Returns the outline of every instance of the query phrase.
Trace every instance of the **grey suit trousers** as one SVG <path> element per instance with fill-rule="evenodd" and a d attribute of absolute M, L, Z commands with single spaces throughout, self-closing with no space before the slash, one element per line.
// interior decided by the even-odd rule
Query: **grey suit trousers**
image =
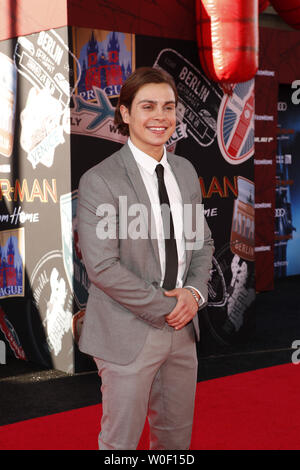
<path fill-rule="evenodd" d="M 176 449 L 189 450 L 193 420 L 195 395 L 197 379 L 197 359 L 194 330 L 192 321 L 181 330 L 177 331 L 167 325 L 163 329 L 151 328 L 143 348 L 135 360 L 127 365 L 121 365 L 95 358 L 102 384 L 101 388 L 103 405 L 103 412 L 99 437 L 99 450 L 136 450 L 147 416 L 150 428 L 150 450 L 172 450 Z"/>

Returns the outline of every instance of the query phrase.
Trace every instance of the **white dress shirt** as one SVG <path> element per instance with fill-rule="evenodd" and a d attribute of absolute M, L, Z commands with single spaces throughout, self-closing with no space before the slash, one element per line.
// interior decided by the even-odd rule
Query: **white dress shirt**
<path fill-rule="evenodd" d="M 163 223 L 161 213 L 158 189 L 158 181 L 155 169 L 158 164 L 164 165 L 164 179 L 169 199 L 173 220 L 174 228 L 174 232 L 176 240 L 178 257 L 178 270 L 176 286 L 178 288 L 183 287 L 183 276 L 186 265 L 185 243 L 183 227 L 183 204 L 180 190 L 176 179 L 168 162 L 165 146 L 163 156 L 159 162 L 136 147 L 129 137 L 128 144 L 137 164 L 149 197 L 154 216 L 157 240 L 158 244 L 160 263 L 162 276 L 160 282 L 162 287 L 165 273 L 165 244 Z M 204 301 L 203 297 L 199 291 L 192 286 L 185 287 L 192 287 L 196 290 Z"/>

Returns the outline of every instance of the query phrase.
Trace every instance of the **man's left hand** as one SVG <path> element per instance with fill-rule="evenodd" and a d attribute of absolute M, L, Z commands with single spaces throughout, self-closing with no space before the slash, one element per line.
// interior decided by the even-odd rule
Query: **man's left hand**
<path fill-rule="evenodd" d="M 167 323 L 176 330 L 180 330 L 188 323 L 192 320 L 197 313 L 198 309 L 197 303 L 191 292 L 187 289 L 183 288 L 176 288 L 169 291 L 165 291 L 165 295 L 170 297 L 174 296 L 177 297 L 177 303 L 175 307 L 172 312 L 168 314 L 165 318 Z"/>

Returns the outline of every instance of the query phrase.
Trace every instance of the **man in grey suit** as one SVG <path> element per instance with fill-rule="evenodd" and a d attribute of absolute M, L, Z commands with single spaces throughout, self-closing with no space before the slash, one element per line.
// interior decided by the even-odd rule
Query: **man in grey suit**
<path fill-rule="evenodd" d="M 209 280 L 213 250 L 213 241 L 202 211 L 200 186 L 196 171 L 187 159 L 166 152 L 164 145 L 173 133 L 176 125 L 177 90 L 171 77 L 161 69 L 144 67 L 136 70 L 123 84 L 115 114 L 115 121 L 121 133 L 129 136 L 128 142 L 118 151 L 86 172 L 80 180 L 77 218 L 80 245 L 91 286 L 79 346 L 81 351 L 95 358 L 101 380 L 103 412 L 99 437 L 99 450 L 136 449 L 147 417 L 150 425 L 150 449 L 189 449 L 191 439 L 197 374 L 196 339 L 199 340 L 198 310 L 207 302 Z"/>

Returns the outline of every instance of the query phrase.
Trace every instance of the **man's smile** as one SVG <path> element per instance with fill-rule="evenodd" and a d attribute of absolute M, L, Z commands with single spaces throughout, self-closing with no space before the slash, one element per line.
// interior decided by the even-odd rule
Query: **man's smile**
<path fill-rule="evenodd" d="M 147 129 L 153 132 L 157 132 L 159 133 L 164 132 L 169 128 L 167 127 L 155 127 L 153 126 L 149 127 L 148 125 Z"/>

